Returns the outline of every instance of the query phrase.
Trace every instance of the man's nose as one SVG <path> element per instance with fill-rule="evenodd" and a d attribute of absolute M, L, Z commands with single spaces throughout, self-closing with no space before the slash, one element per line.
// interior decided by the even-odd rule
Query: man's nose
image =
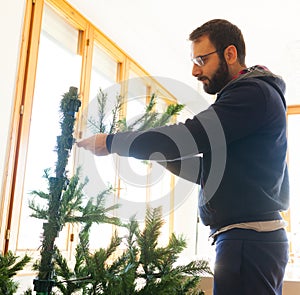
<path fill-rule="evenodd" d="M 193 64 L 192 73 L 193 76 L 196 77 L 197 77 L 202 74 L 202 70 L 201 67 L 195 64 Z"/>

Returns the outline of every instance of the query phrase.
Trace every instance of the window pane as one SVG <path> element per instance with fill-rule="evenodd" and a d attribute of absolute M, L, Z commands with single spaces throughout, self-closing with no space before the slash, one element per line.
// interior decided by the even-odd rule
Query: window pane
<path fill-rule="evenodd" d="M 120 159 L 120 202 L 123 203 L 122 207 L 123 217 L 128 218 L 136 214 L 136 218 L 139 220 L 143 220 L 146 207 L 147 191 L 148 165 L 140 160 L 132 158 L 121 158 Z M 126 109 L 126 115 L 127 125 L 130 125 L 144 114 L 146 105 L 147 88 L 142 78 L 137 75 L 134 71 L 130 70 L 129 73 L 127 102 Z"/>
<path fill-rule="evenodd" d="M 96 132 L 99 132 L 99 105 L 96 96 L 104 98 L 99 91 L 101 88 L 103 95 L 107 96 L 106 107 L 104 113 L 105 116 L 103 121 L 107 128 L 108 129 L 101 131 L 108 133 L 112 122 L 112 111 L 116 102 L 116 98 L 120 93 L 120 85 L 116 83 L 118 64 L 109 54 L 107 54 L 101 46 L 95 43 L 93 54 L 92 68 L 90 90 L 90 96 L 87 114 L 88 124 L 85 136 L 88 136 Z M 107 157 L 96 157 L 94 158 L 97 170 L 104 184 L 108 184 L 114 185 L 115 177 L 114 161 L 111 155 Z M 104 189 L 107 187 L 99 187 L 99 191 Z M 91 125 L 93 121 L 96 126 Z"/>
<path fill-rule="evenodd" d="M 146 100 L 147 94 L 147 88 L 142 78 L 132 71 L 130 71 L 129 74 L 128 89 L 127 106 L 127 110 L 126 117 L 129 122 L 133 121 L 143 114 L 145 111 Z"/>
<path fill-rule="evenodd" d="M 33 190 L 42 190 L 47 192 L 48 185 L 44 179 L 42 179 L 44 169 L 51 168 L 54 170 L 56 161 L 56 152 L 54 152 L 56 144 L 56 138 L 60 133 L 59 116 L 59 106 L 63 93 L 67 92 L 70 86 L 79 87 L 81 64 L 81 58 L 76 54 L 77 48 L 77 41 L 78 31 L 69 25 L 61 18 L 57 15 L 47 6 L 45 6 L 40 42 L 38 63 L 33 106 L 27 160 L 27 165 L 25 175 L 23 204 L 22 208 L 17 249 L 36 249 L 40 246 L 41 242 L 42 225 L 43 221 L 29 217 L 32 212 L 28 207 L 28 200 L 33 198 L 29 193 Z M 65 232 L 60 235 L 60 241 L 64 241 Z"/>
<path fill-rule="evenodd" d="M 109 131 L 109 127 L 112 122 L 112 110 L 116 102 L 116 98 L 120 93 L 120 85 L 116 82 L 118 66 L 117 61 L 110 56 L 98 43 L 94 43 L 90 88 L 90 95 L 88 111 L 87 115 L 89 120 L 91 119 L 99 123 L 99 106 L 96 98 L 99 93 L 100 88 L 106 96 L 107 94 L 107 109 L 106 107 L 104 122 L 107 127 L 106 133 Z M 114 189 L 116 186 L 115 156 L 110 155 L 106 157 L 94 157 L 93 161 L 95 165 L 97 177 L 99 177 L 99 181 L 93 185 L 94 187 L 95 194 L 87 197 L 96 197 L 97 194 L 106 189 L 111 185 Z M 106 248 L 111 238 L 114 229 L 112 225 L 108 224 L 95 224 L 91 226 L 90 237 L 90 249 L 97 249 L 101 247 Z M 107 194 L 105 206 L 107 207 L 115 204 L 114 193 L 113 191 L 109 196 Z M 96 131 L 88 122 L 88 127 L 86 133 L 86 137 Z M 82 160 L 85 173 L 91 173 L 91 167 L 84 167 L 86 161 Z M 95 177 L 91 176 L 89 181 L 92 181 Z M 109 212 L 106 214 L 111 215 L 116 212 Z M 87 184 L 92 186 L 92 183 Z M 85 157 L 86 153 L 82 156 Z"/>
<path fill-rule="evenodd" d="M 98 43 L 94 43 L 93 55 L 92 68 L 90 94 L 92 100 L 97 94 L 100 87 L 103 90 L 115 84 L 117 75 L 117 62 L 108 54 L 104 50 Z"/>

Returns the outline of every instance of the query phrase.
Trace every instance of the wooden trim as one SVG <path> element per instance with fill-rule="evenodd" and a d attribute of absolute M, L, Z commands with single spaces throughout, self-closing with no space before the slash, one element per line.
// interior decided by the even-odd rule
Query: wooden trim
<path fill-rule="evenodd" d="M 94 37 L 95 41 L 102 45 L 101 46 L 106 52 L 107 53 L 120 63 L 122 63 L 124 62 L 126 58 L 126 54 L 112 41 L 98 29 L 95 26 L 94 29 Z"/>
<path fill-rule="evenodd" d="M 85 31 L 88 23 L 85 17 L 75 9 L 67 2 L 63 0 L 46 0 L 46 3 L 50 5 L 56 12 L 66 20 L 74 27 L 80 30 L 81 30 Z"/>
<path fill-rule="evenodd" d="M 16 89 L 14 101 L 14 110 L 12 116 L 10 124 L 10 139 L 7 146 L 7 152 L 6 161 L 4 166 L 5 170 L 3 174 L 6 177 L 3 179 L 3 183 L 1 195 L 3 195 L 0 210 L 0 218 L 1 222 L 0 227 L 0 245 L 4 247 L 5 242 L 5 238 L 7 230 L 7 223 L 8 213 L 10 204 L 9 195 L 11 195 L 12 184 L 13 180 L 13 173 L 10 172 L 13 171 L 15 163 L 15 159 L 17 152 L 18 136 L 17 136 L 19 128 L 20 120 L 20 110 L 23 104 L 23 94 L 24 80 L 27 62 L 26 57 L 26 53 L 28 49 L 28 43 L 30 31 L 31 24 L 30 20 L 32 15 L 32 5 L 31 1 L 27 1 L 25 12 L 23 28 L 22 39 L 20 50 L 20 58 L 17 77 L 18 77 L 16 84 Z"/>
<path fill-rule="evenodd" d="M 30 121 L 36 73 L 36 64 L 38 53 L 40 32 L 44 0 L 34 2 L 27 0 L 20 56 L 20 60 L 18 72 L 18 80 L 16 86 L 15 106 L 14 108 L 12 126 L 10 134 L 11 141 L 9 145 L 9 151 L 7 173 L 8 177 L 4 186 L 5 188 L 4 199 L 6 200 L 8 209 L 6 225 L 6 231 L 11 229 L 12 219 L 20 216 L 13 216 L 13 212 L 20 212 L 21 208 L 21 201 L 16 198 L 21 198 L 22 194 L 24 174 L 26 165 L 26 160 L 29 132 Z M 15 231 L 11 231 L 10 239 L 4 239 L 4 252 L 8 251 L 12 244 L 14 249 L 17 239 L 17 235 Z M 20 112 L 21 106 L 24 111 Z"/>
<path fill-rule="evenodd" d="M 89 102 L 90 85 L 92 66 L 93 51 L 94 43 L 93 32 L 93 28 L 92 26 L 88 26 L 86 30 L 87 31 L 83 31 L 83 36 L 82 43 L 83 41 L 82 52 L 82 59 L 81 78 L 80 85 L 79 94 L 81 101 L 82 104 L 78 115 L 80 116 L 81 112 L 84 111 L 87 106 Z"/>
<path fill-rule="evenodd" d="M 127 58 L 124 59 L 123 63 L 119 63 L 118 72 L 117 82 L 120 83 L 121 87 L 120 94 L 123 98 L 124 99 L 120 113 L 120 119 L 124 118 L 126 116 L 127 110 L 127 105 L 128 89 L 129 69 L 129 59 Z"/>
<path fill-rule="evenodd" d="M 287 115 L 300 114 L 300 105 L 290 105 L 288 106 L 287 107 Z"/>
<path fill-rule="evenodd" d="M 85 130 L 86 124 L 86 120 L 83 119 L 83 116 L 89 103 L 90 84 L 92 67 L 92 57 L 94 45 L 94 40 L 93 27 L 88 25 L 86 31 L 81 31 L 81 38 L 77 41 L 82 43 L 77 46 L 82 49 L 81 50 L 82 57 L 81 74 L 79 94 L 79 98 L 81 102 L 81 106 L 76 116 L 77 116 L 76 120 L 75 125 L 74 137 L 78 139 L 82 138 L 83 134 L 83 130 Z M 79 159 L 79 154 L 76 148 L 73 151 L 74 155 L 73 160 L 73 167 L 76 167 L 76 163 L 78 163 Z"/>

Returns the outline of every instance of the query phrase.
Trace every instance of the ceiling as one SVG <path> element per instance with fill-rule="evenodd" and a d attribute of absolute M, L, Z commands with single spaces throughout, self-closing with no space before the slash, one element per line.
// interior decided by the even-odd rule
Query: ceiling
<path fill-rule="evenodd" d="M 152 75 L 177 80 L 197 90 L 198 86 L 196 79 L 192 77 L 191 72 L 189 33 L 209 19 L 216 18 L 225 18 L 237 25 L 243 32 L 247 48 L 246 65 L 251 66 L 257 64 L 267 65 L 272 71 L 281 75 L 292 82 L 290 88 L 298 91 L 299 95 L 298 85 L 300 80 L 300 19 L 299 15 L 300 5 L 299 0 L 254 0 L 250 1 L 230 0 L 225 1 L 219 0 L 212 1 L 190 0 L 181 1 L 168 0 L 69 0 L 67 1 L 78 10 L 147 71 Z"/>

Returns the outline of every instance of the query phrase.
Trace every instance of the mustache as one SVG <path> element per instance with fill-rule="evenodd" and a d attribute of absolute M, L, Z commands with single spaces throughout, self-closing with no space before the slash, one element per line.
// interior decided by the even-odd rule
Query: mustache
<path fill-rule="evenodd" d="M 204 76 L 198 76 L 197 79 L 199 81 L 209 80 L 208 77 Z"/>

